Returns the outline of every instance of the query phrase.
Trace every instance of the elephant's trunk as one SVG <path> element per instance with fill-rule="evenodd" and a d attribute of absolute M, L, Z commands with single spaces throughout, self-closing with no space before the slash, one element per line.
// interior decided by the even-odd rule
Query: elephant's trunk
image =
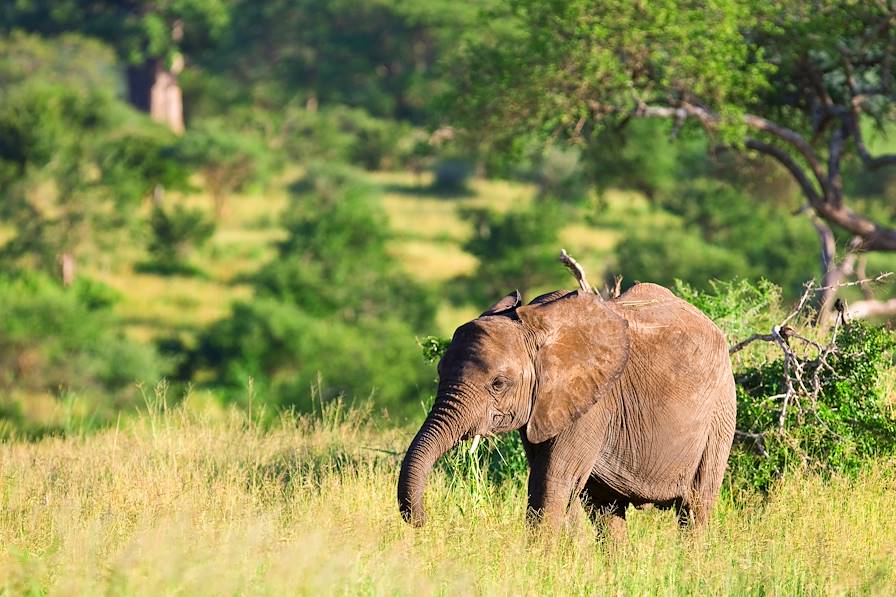
<path fill-rule="evenodd" d="M 398 485 L 398 498 L 399 508 L 404 520 L 415 526 L 422 526 L 426 520 L 423 506 L 423 495 L 426 481 L 436 461 L 447 451 L 456 445 L 469 428 L 464 422 L 455 401 L 451 398 L 438 400 L 408 448 L 402 464 Z"/>

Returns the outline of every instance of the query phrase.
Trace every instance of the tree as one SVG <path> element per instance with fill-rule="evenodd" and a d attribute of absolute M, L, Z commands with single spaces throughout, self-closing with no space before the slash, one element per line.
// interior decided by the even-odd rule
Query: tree
<path fill-rule="evenodd" d="M 408 407 L 432 378 L 416 346 L 415 335 L 432 332 L 434 300 L 426 290 L 407 276 L 387 249 L 391 236 L 385 214 L 367 185 L 346 169 L 311 164 L 305 186 L 298 190 L 284 216 L 285 239 L 279 244 L 277 257 L 252 277 L 255 291 L 252 300 L 236 303 L 230 316 L 216 322 L 201 335 L 193 366 L 211 369 L 221 389 L 242 396 L 250 378 L 259 392 L 279 405 L 308 407 L 314 385 L 322 384 L 321 393 L 326 399 L 340 394 L 361 399 L 375 390 L 379 404 Z"/>
<path fill-rule="evenodd" d="M 482 209 L 471 209 L 464 213 L 465 218 L 472 223 L 472 234 L 462 248 L 480 260 L 477 269 L 471 276 L 460 279 L 460 293 L 465 299 L 478 305 L 489 304 L 515 288 L 529 294 L 551 290 L 563 281 L 563 270 L 557 267 L 556 255 L 558 238 L 563 222 L 563 212 L 558 204 L 549 199 L 523 207 L 518 207 L 504 214 Z"/>
<path fill-rule="evenodd" d="M 220 219 L 225 214 L 227 198 L 233 193 L 245 189 L 253 184 L 262 182 L 269 176 L 271 164 L 267 158 L 268 153 L 264 144 L 256 135 L 249 131 L 234 130 L 218 120 L 200 121 L 172 147 L 174 158 L 202 173 L 205 186 L 212 198 L 216 218 Z"/>
<path fill-rule="evenodd" d="M 107 246 L 128 223 L 133 208 L 158 184 L 185 186 L 188 172 L 166 152 L 176 136 L 135 112 L 110 94 L 115 67 L 113 55 L 97 43 L 74 36 L 64 36 L 50 42 L 20 33 L 0 40 L 0 215 L 7 227 L 0 252 L 5 268 L 35 268 L 50 272 L 60 271 L 63 283 L 72 284 L 80 255 Z"/>
<path fill-rule="evenodd" d="M 896 229 L 849 207 L 844 192 L 844 168 L 857 162 L 871 171 L 896 164 L 896 154 L 874 155 L 866 138 L 870 132 L 885 133 L 893 128 L 896 66 L 896 6 L 885 2 L 789 1 L 771 4 L 752 0 L 716 0 L 705 4 L 668 0 L 649 2 L 568 0 L 562 1 L 508 0 L 490 14 L 490 35 L 479 35 L 462 47 L 455 71 L 461 82 L 454 95 L 458 114 L 481 135 L 504 137 L 532 129 L 588 146 L 603 129 L 623 126 L 634 117 L 672 118 L 680 128 L 696 122 L 713 142 L 766 156 L 784 168 L 799 187 L 822 244 L 822 270 L 828 287 L 857 269 L 856 263 L 866 251 L 896 251 Z M 833 228 L 848 238 L 849 252 L 839 261 Z M 833 291 L 821 297 L 824 309 L 833 301 Z M 896 315 L 896 301 L 889 301 L 885 311 Z M 854 314 L 866 313 L 867 305 L 853 305 Z"/>
<path fill-rule="evenodd" d="M 186 64 L 186 57 L 206 47 L 222 34 L 229 21 L 230 0 L 102 0 L 87 2 L 80 0 L 22 0 L 5 5 L 0 20 L 0 32 L 19 28 L 51 35 L 69 32 L 77 32 L 102 39 L 114 47 L 120 57 L 127 65 L 127 88 L 130 103 L 178 133 L 184 130 L 182 95 L 178 79 Z"/>

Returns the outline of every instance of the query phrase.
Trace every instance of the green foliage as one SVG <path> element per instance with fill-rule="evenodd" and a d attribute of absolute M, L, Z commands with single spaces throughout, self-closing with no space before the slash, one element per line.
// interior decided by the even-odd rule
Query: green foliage
<path fill-rule="evenodd" d="M 726 336 L 732 341 L 743 338 L 758 330 L 768 330 L 783 319 L 785 315 L 781 304 L 781 289 L 767 280 L 761 279 L 755 283 L 740 279 L 728 281 L 710 281 L 710 291 L 702 291 L 677 279 L 673 289 L 677 295 L 699 309 L 725 332 Z"/>
<path fill-rule="evenodd" d="M 482 138 L 505 138 L 534 131 L 588 139 L 595 130 L 595 116 L 609 116 L 611 121 L 626 118 L 637 98 L 647 103 L 671 103 L 680 98 L 698 97 L 701 103 L 730 118 L 732 133 L 736 133 L 735 119 L 766 85 L 770 68 L 744 33 L 757 23 L 760 12 L 754 2 L 739 0 L 716 1 L 710 6 L 670 0 L 641 4 L 618 0 L 596 3 L 586 0 L 544 3 L 537 0 L 518 0 L 500 3 L 494 10 L 485 12 L 480 26 L 485 32 L 467 37 L 449 68 L 456 85 L 450 94 L 457 116 Z"/>
<path fill-rule="evenodd" d="M 450 339 L 433 336 L 426 336 L 421 339 L 418 342 L 422 351 L 423 358 L 429 363 L 433 363 L 439 360 L 442 356 L 450 343 Z"/>
<path fill-rule="evenodd" d="M 30 80 L 62 85 L 79 85 L 92 89 L 115 90 L 120 87 L 121 77 L 112 50 L 97 40 L 72 33 L 63 34 L 49 40 L 36 35 L 14 30 L 7 35 L 0 35 L 0 88 L 7 88 Z"/>
<path fill-rule="evenodd" d="M 39 268 L 46 272 L 55 272 L 57 257 L 65 252 L 74 255 L 101 249 L 123 228 L 136 202 L 134 189 L 146 186 L 133 179 L 110 175 L 115 168 L 107 158 L 104 141 L 114 128 L 123 126 L 130 115 L 126 107 L 101 91 L 86 91 L 77 87 L 29 81 L 0 91 L 0 175 L 6 180 L 0 181 L 0 215 L 15 233 L 0 249 L 0 258 L 13 267 Z"/>
<path fill-rule="evenodd" d="M 231 29 L 217 55 L 208 57 L 208 62 L 234 74 L 251 99 L 273 105 L 282 105 L 296 98 L 324 105 L 340 104 L 364 108 L 373 116 L 406 119 L 418 122 L 424 119 L 432 96 L 448 84 L 435 65 L 473 20 L 478 8 L 468 4 L 439 0 L 417 3 L 400 0 L 274 0 L 266 3 L 240 2 L 235 4 Z"/>
<path fill-rule="evenodd" d="M 64 289 L 45 276 L 34 274 L 19 277 L 0 276 L 0 392 L 6 395 L 24 392 L 44 392 L 58 395 L 69 392 L 99 394 L 106 400 L 114 395 L 107 408 L 131 403 L 135 397 L 134 384 L 138 382 L 154 383 L 164 373 L 164 367 L 154 351 L 123 336 L 109 307 L 114 298 L 109 289 L 95 282 L 79 279 L 72 288 Z"/>
<path fill-rule="evenodd" d="M 108 249 L 133 222 L 134 207 L 158 185 L 185 189 L 189 170 L 169 152 L 175 135 L 133 112 L 113 95 L 121 80 L 112 54 L 100 44 L 69 34 L 50 41 L 16 32 L 0 41 L 3 50 L 0 66 L 0 134 L 0 215 L 13 232 L 0 247 L 0 256 L 8 268 L 40 269 L 48 273 L 56 271 L 59 257 L 64 254 L 78 260 Z"/>
<path fill-rule="evenodd" d="M 818 375 L 820 391 L 815 399 L 805 393 L 791 397 L 782 426 L 781 415 L 784 392 L 784 358 L 777 346 L 754 344 L 750 354 L 742 352 L 734 359 L 737 388 L 737 435 L 730 462 L 730 476 L 732 484 L 766 491 L 783 475 L 796 469 L 808 469 L 825 474 L 836 472 L 854 472 L 877 457 L 896 453 L 896 413 L 890 403 L 896 336 L 889 329 L 853 322 L 839 328 L 835 341 L 836 350 L 822 363 L 818 357 L 818 350 L 791 339 L 791 349 L 805 359 L 802 376 L 807 388 L 811 388 L 813 379 Z M 787 316 L 780 303 L 781 289 L 764 280 L 755 285 L 740 280 L 713 284 L 711 292 L 704 292 L 679 282 L 675 293 L 699 308 L 725 331 L 730 344 L 754 333 L 767 333 Z M 813 315 L 804 312 L 789 324 L 803 328 Z M 818 334 L 810 329 L 803 334 Z"/>
<path fill-rule="evenodd" d="M 797 396 L 789 406 L 782 426 L 778 425 L 782 406 L 780 396 L 785 390 L 782 380 L 783 360 L 779 359 L 738 372 L 738 429 L 751 434 L 762 434 L 761 445 L 749 440 L 736 448 L 730 465 L 735 479 L 761 489 L 768 489 L 773 481 L 789 470 L 803 467 L 827 473 L 837 471 L 854 472 L 873 458 L 896 453 L 896 422 L 882 384 L 883 378 L 891 374 L 896 337 L 891 331 L 856 322 L 845 325 L 836 339 L 837 350 L 826 365 L 810 360 L 804 374 L 810 379 L 817 374 L 821 379 L 822 389 L 816 400 Z"/>
<path fill-rule="evenodd" d="M 559 244 L 558 237 L 563 221 L 563 209 L 551 201 L 543 201 L 522 207 L 517 207 L 503 214 L 491 210 L 473 209 L 465 211 L 465 218 L 472 223 L 473 234 L 464 245 L 464 249 L 479 259 L 479 266 L 472 276 L 461 280 L 465 300 L 481 305 L 495 300 L 516 287 L 524 292 L 543 291 L 563 284 L 565 280 L 563 268 L 558 265 Z"/>
<path fill-rule="evenodd" d="M 700 173 L 705 166 L 706 142 L 695 135 L 685 135 L 673 140 L 673 124 L 664 120 L 636 119 L 629 122 L 622 128 L 612 128 L 600 131 L 592 142 L 586 146 L 587 170 L 600 187 L 630 188 L 642 192 L 649 198 L 674 197 L 678 190 L 681 181 Z"/>
<path fill-rule="evenodd" d="M 120 57 L 130 64 L 139 64 L 151 59 L 170 61 L 182 52 L 194 53 L 209 45 L 223 33 L 229 22 L 231 3 L 227 0 L 178 0 L 163 2 L 122 3 L 116 0 L 97 0 L 86 5 L 80 0 L 18 0 L 4 9 L 3 17 L 0 21 L 0 31 L 19 28 L 51 35 L 75 30 L 104 40 L 116 49 Z"/>
<path fill-rule="evenodd" d="M 564 147 L 556 145 L 549 145 L 543 150 L 537 166 L 536 179 L 539 186 L 539 193 L 541 197 L 564 201 L 579 201 L 584 198 L 587 192 L 587 184 L 583 169 L 581 151 L 574 147 Z"/>
<path fill-rule="evenodd" d="M 660 199 L 657 213 L 664 216 L 671 213 L 676 217 L 664 219 L 665 223 L 645 226 L 637 222 L 616 248 L 617 268 L 630 280 L 651 281 L 668 285 L 679 279 L 707 291 L 712 281 L 739 278 L 755 280 L 766 278 L 782 287 L 786 298 L 793 298 L 799 295 L 802 284 L 817 268 L 817 238 L 809 222 L 793 217 L 781 207 L 759 201 L 723 182 L 703 177 L 678 186 L 676 191 Z"/>
<path fill-rule="evenodd" d="M 149 221 L 151 235 L 147 247 L 152 257 L 152 270 L 166 272 L 179 272 L 190 271 L 188 260 L 192 251 L 203 246 L 214 234 L 216 227 L 215 223 L 207 218 L 203 210 L 179 205 L 167 209 L 157 204 L 153 209 Z"/>
<path fill-rule="evenodd" d="M 190 129 L 172 148 L 173 158 L 187 164 L 202 173 L 205 185 L 212 197 L 217 215 L 223 215 L 226 199 L 232 194 L 266 182 L 270 177 L 273 164 L 268 159 L 267 148 L 257 136 L 248 131 L 237 130 L 218 120 L 206 120 L 194 124 Z"/>
<path fill-rule="evenodd" d="M 469 192 L 469 184 L 474 172 L 474 166 L 469 159 L 458 157 L 444 157 L 436 162 L 433 168 L 434 175 L 431 187 L 432 191 L 438 194 L 449 195 L 462 195 Z"/>
<path fill-rule="evenodd" d="M 141 121 L 120 130 L 108 133 L 98 144 L 97 153 L 102 175 L 101 181 L 104 186 L 114 189 L 118 197 L 126 197 L 135 201 L 146 198 L 156 190 L 192 190 L 189 181 L 192 164 L 178 156 L 176 150 L 178 140 L 168 128 Z"/>
<path fill-rule="evenodd" d="M 411 159 L 415 146 L 415 131 L 406 123 L 375 117 L 364 109 L 341 106 L 329 106 L 313 110 L 293 105 L 286 108 L 282 117 L 275 117 L 278 142 L 288 157 L 300 161 L 316 161 L 331 160 L 347 162 L 371 170 L 402 167 Z"/>
<path fill-rule="evenodd" d="M 731 279 L 742 275 L 749 270 L 749 264 L 745 256 L 737 252 L 706 242 L 696 230 L 673 224 L 658 228 L 637 229 L 628 233 L 616 247 L 617 270 L 623 272 L 629 282 L 648 281 L 669 286 L 679 278 L 704 290 L 709 288 L 713 280 Z"/>
<path fill-rule="evenodd" d="M 279 245 L 279 256 L 254 276 L 256 299 L 236 305 L 229 317 L 212 326 L 200 339 L 199 361 L 215 369 L 217 380 L 237 393 L 244 391 L 248 378 L 253 378 L 260 394 L 280 405 L 309 406 L 310 386 L 322 378 L 324 396 L 331 397 L 342 393 L 360 397 L 374 391 L 379 404 L 400 407 L 430 381 L 414 341 L 415 333 L 432 327 L 433 303 L 429 295 L 401 271 L 386 249 L 390 234 L 384 215 L 369 188 L 352 172 L 340 167 L 311 166 L 304 190 L 297 193 L 283 220 L 288 237 Z"/>

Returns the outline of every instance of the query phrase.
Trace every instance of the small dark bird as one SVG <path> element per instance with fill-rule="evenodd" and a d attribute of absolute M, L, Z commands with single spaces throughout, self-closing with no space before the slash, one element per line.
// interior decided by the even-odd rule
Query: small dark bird
<path fill-rule="evenodd" d="M 838 316 L 843 324 L 846 322 L 846 303 L 842 298 L 837 298 L 834 303 L 834 309 L 838 312 Z"/>

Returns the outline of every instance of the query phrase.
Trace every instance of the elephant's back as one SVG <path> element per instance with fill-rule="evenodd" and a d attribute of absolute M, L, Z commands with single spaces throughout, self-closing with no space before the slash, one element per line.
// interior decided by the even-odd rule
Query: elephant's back
<path fill-rule="evenodd" d="M 719 328 L 700 311 L 662 286 L 644 283 L 637 285 L 621 296 L 609 302 L 614 310 L 629 323 L 630 357 L 625 370 L 614 390 L 617 408 L 613 418 L 619 430 L 603 459 L 604 467 L 600 475 L 622 490 L 634 479 L 640 480 L 638 494 L 649 501 L 675 498 L 692 480 L 712 425 L 720 410 L 731 410 L 729 403 L 733 401 L 733 380 L 725 337 Z M 628 443 L 631 437 L 641 438 L 634 446 Z"/>
<path fill-rule="evenodd" d="M 678 297 L 665 287 L 651 283 L 639 283 L 620 296 L 609 301 L 613 309 L 628 322 L 633 337 L 643 343 L 656 343 L 658 349 L 662 345 L 670 344 L 684 348 L 690 346 L 706 354 L 714 353 L 727 361 L 727 344 L 723 332 L 701 311 L 686 301 Z"/>

